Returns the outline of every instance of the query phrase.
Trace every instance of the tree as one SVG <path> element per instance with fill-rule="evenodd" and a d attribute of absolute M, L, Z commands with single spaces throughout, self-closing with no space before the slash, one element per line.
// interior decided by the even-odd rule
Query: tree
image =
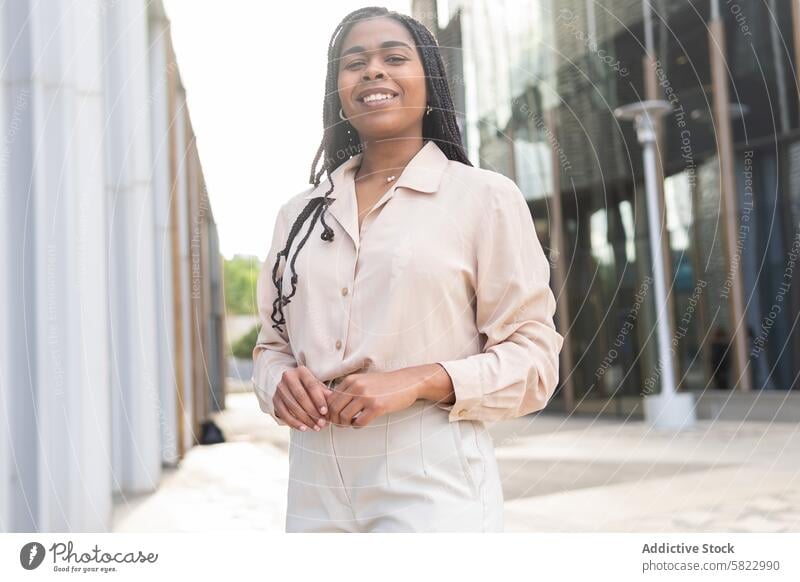
<path fill-rule="evenodd" d="M 231 259 L 225 259 L 224 266 L 224 281 L 226 310 L 228 314 L 245 315 L 257 314 L 256 283 L 261 266 L 260 262 L 256 256 L 236 255 Z"/>
<path fill-rule="evenodd" d="M 253 326 L 249 332 L 237 340 L 231 347 L 231 352 L 234 357 L 242 359 L 250 359 L 257 340 L 260 329 L 260 324 Z"/>

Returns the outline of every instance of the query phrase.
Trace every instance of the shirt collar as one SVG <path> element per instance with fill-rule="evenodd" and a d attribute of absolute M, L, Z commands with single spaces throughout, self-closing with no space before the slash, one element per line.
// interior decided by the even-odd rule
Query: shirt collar
<path fill-rule="evenodd" d="M 443 173 L 449 160 L 436 143 L 432 140 L 427 140 L 423 146 L 411 159 L 395 182 L 395 188 L 402 187 L 425 193 L 432 193 L 438 191 Z M 358 153 L 336 168 L 332 173 L 332 177 L 335 188 L 328 197 L 331 200 L 335 200 L 340 187 L 350 182 L 363 157 L 363 153 Z M 330 182 L 327 178 L 303 197 L 309 199 L 323 196 L 330 187 Z"/>

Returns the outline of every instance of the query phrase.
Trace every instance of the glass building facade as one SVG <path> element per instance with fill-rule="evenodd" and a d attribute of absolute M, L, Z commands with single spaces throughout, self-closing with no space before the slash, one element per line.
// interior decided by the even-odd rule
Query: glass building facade
<path fill-rule="evenodd" d="M 447 2 L 414 2 L 414 14 L 434 28 L 447 62 L 459 118 L 472 162 L 514 178 L 527 198 L 539 236 L 554 266 L 552 284 L 559 301 L 558 327 L 567 337 L 562 358 L 561 387 L 554 401 L 572 410 L 595 403 L 611 408 L 639 401 L 649 386 L 658 385 L 654 296 L 641 149 L 631 123 L 617 120 L 614 108 L 653 97 L 670 102 L 672 109 L 662 120 L 658 150 L 665 229 L 663 235 L 673 350 L 679 391 L 797 390 L 800 370 L 800 286 L 792 280 L 800 271 L 800 142 L 795 33 L 791 3 L 765 0 L 720 1 L 716 7 L 708 0 L 451 0 Z M 730 117 L 732 158 L 723 164 L 713 70 L 715 57 L 708 27 L 712 19 L 724 26 L 724 59 L 729 96 L 720 110 Z M 725 205 L 722 194 L 722 168 L 733 167 L 733 205 Z M 737 285 L 744 303 L 738 314 L 730 298 Z M 744 346 L 742 368 L 737 368 L 734 345 Z M 733 224 L 736 238 L 725 238 L 725 226 Z"/>

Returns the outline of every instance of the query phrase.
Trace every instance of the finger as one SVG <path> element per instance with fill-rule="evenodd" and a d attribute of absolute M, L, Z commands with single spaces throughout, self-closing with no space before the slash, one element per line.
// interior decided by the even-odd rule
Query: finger
<path fill-rule="evenodd" d="M 317 420 L 310 417 L 294 398 L 294 396 L 288 388 L 285 388 L 281 394 L 284 403 L 287 409 L 293 416 L 304 424 L 309 429 L 317 426 L 316 421 Z"/>
<path fill-rule="evenodd" d="M 325 403 L 326 416 L 320 421 L 320 426 L 323 427 L 328 423 L 332 421 L 330 419 L 331 403 L 333 398 L 335 394 L 335 392 L 323 385 L 322 392 Z"/>
<path fill-rule="evenodd" d="M 360 415 L 352 421 L 353 428 L 362 428 L 372 422 L 379 414 L 378 408 L 372 407 L 367 407 L 362 411 Z"/>
<path fill-rule="evenodd" d="M 310 398 L 303 380 L 302 372 L 289 375 L 285 380 L 294 399 L 303 410 L 312 420 L 311 425 L 315 425 L 321 416 L 316 406 Z"/>
<path fill-rule="evenodd" d="M 321 416 L 327 415 L 327 404 L 324 393 L 324 384 L 319 380 L 308 370 L 304 368 L 304 372 L 301 372 L 301 377 L 305 385 L 307 394 Z"/>
<path fill-rule="evenodd" d="M 348 405 L 344 407 L 340 413 L 340 417 L 345 425 L 351 426 L 353 422 L 353 416 L 360 411 L 362 411 L 365 406 L 363 401 L 358 398 L 354 398 Z"/>
<path fill-rule="evenodd" d="M 274 402 L 275 410 L 279 417 L 291 427 L 300 430 L 307 430 L 304 424 L 294 417 L 291 414 L 286 407 L 281 397 L 278 397 Z"/>
<path fill-rule="evenodd" d="M 333 419 L 331 415 L 335 406 L 337 410 L 340 410 L 342 406 L 338 404 L 342 401 L 343 396 L 342 392 L 337 387 L 334 389 L 327 389 L 326 397 L 326 401 L 328 410 L 328 418 L 332 421 Z"/>
<path fill-rule="evenodd" d="M 304 431 L 308 429 L 308 427 L 293 415 L 287 406 L 283 398 L 279 396 L 275 404 L 276 413 L 292 428 Z"/>
<path fill-rule="evenodd" d="M 342 415 L 341 417 L 341 412 L 350 402 L 353 399 L 351 395 L 337 391 L 332 402 L 329 405 L 329 416 L 332 423 L 340 426 L 345 424 Z"/>
<path fill-rule="evenodd" d="M 327 401 L 327 397 L 324 386 L 318 390 L 321 399 L 324 404 L 318 408 L 325 411 L 323 415 L 317 422 L 320 427 L 325 427 L 329 422 L 329 409 Z"/>
<path fill-rule="evenodd" d="M 342 426 L 349 425 L 349 421 L 342 416 L 342 410 L 353 400 L 354 395 L 349 392 L 350 377 L 346 375 L 333 389 L 333 396 L 328 399 L 329 416 L 332 423 Z"/>

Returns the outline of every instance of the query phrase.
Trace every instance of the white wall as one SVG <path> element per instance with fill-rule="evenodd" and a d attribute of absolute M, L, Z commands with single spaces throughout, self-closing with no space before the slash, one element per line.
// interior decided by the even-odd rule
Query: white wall
<path fill-rule="evenodd" d="M 8 531 L 91 531 L 109 527 L 111 508 L 109 449 L 108 374 L 105 272 L 106 223 L 103 183 L 102 101 L 100 83 L 100 23 L 96 16 L 97 5 L 87 0 L 69 0 L 45 4 L 31 0 L 13 0 L 0 6 L 1 35 L 0 50 L 2 92 L 0 122 L 5 134 L 0 181 L 4 186 L 0 207 L 4 259 L 0 266 L 0 312 L 3 316 L 3 333 L 0 343 L 0 385 L 2 389 L 2 433 L 0 463 L 1 530 Z"/>
<path fill-rule="evenodd" d="M 159 375 L 160 401 L 159 422 L 161 438 L 161 461 L 174 466 L 178 460 L 178 442 L 175 428 L 176 408 L 174 341 L 174 307 L 172 273 L 172 247 L 170 235 L 170 154 L 168 98 L 168 82 L 167 43 L 168 27 L 163 13 L 153 7 L 154 13 L 150 15 L 149 37 L 151 124 L 152 186 L 154 195 L 156 308 L 157 314 L 157 348 L 159 356 Z"/>
<path fill-rule="evenodd" d="M 98 2 L 94 0 L 8 0 L 0 7 L 0 322 L 0 531 L 103 531 L 111 529 L 114 491 L 124 494 L 152 491 L 160 484 L 162 464 L 177 462 L 177 431 L 170 220 L 170 152 L 166 73 L 165 23 L 159 1 Z M 189 339 L 189 250 L 186 169 L 182 164 L 178 190 L 182 240 L 180 273 L 183 313 L 187 443 L 191 441 L 191 355 Z M 178 152 L 185 151 L 185 119 L 178 115 Z"/>
<path fill-rule="evenodd" d="M 124 491 L 143 492 L 155 490 L 160 478 L 160 449 L 157 332 L 157 316 L 155 294 L 155 250 L 154 246 L 155 218 L 151 179 L 152 173 L 148 22 L 147 6 L 145 1 L 108 3 L 105 9 L 105 62 L 106 112 L 108 149 L 106 188 L 110 203 L 112 229 L 109 233 L 110 279 L 113 283 L 111 308 L 112 384 L 112 413 L 115 445 L 113 459 L 117 487 Z"/>

